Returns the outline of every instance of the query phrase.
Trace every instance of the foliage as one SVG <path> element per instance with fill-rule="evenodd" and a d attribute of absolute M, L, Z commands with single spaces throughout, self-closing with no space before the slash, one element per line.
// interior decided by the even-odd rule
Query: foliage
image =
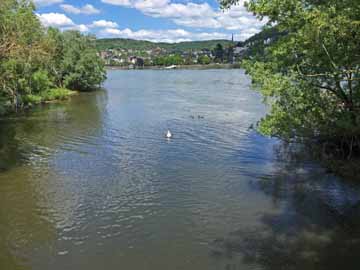
<path fill-rule="evenodd" d="M 310 139 L 322 144 L 327 149 L 349 158 L 355 153 L 360 154 L 360 13 L 360 2 L 356 0 L 329 0 L 325 1 L 313 0 L 250 0 L 247 4 L 248 10 L 253 12 L 261 18 L 267 17 L 270 25 L 275 25 L 278 31 L 285 34 L 281 36 L 265 50 L 266 54 L 262 60 L 257 62 L 246 62 L 245 66 L 260 89 L 266 100 L 271 106 L 271 112 L 260 122 L 260 129 L 263 133 L 288 139 Z M 223 0 L 222 4 L 226 7 L 239 1 L 237 0 Z"/>
<path fill-rule="evenodd" d="M 56 87 L 67 87 L 75 90 L 90 90 L 99 86 L 105 78 L 105 71 L 103 63 L 97 55 L 94 38 L 82 35 L 78 32 L 72 31 L 62 33 L 56 29 L 44 29 L 35 13 L 35 8 L 31 0 L 0 0 L 0 114 L 17 109 L 29 103 L 39 103 L 40 99 L 49 88 Z"/>
<path fill-rule="evenodd" d="M 63 60 L 61 64 L 63 81 L 64 86 L 70 89 L 74 90 L 87 91 L 100 86 L 100 84 L 105 80 L 105 72 L 103 63 L 97 55 L 95 47 L 93 46 L 91 37 L 81 35 L 78 31 L 69 31 L 64 33 L 64 39 Z"/>
<path fill-rule="evenodd" d="M 179 55 L 171 55 L 167 56 L 161 56 L 154 59 L 154 64 L 160 66 L 161 66 L 180 65 L 184 63 L 184 62 L 181 56 Z"/>
<path fill-rule="evenodd" d="M 43 98 L 41 96 L 37 95 L 30 94 L 28 95 L 23 96 L 22 101 L 23 103 L 28 105 L 39 104 L 43 101 Z"/>
<path fill-rule="evenodd" d="M 49 77 L 47 72 L 42 70 L 37 70 L 39 71 L 35 71 L 32 75 L 31 82 L 31 89 L 33 89 L 33 92 L 41 93 L 45 91 L 51 87 L 52 85 L 52 83 Z"/>
<path fill-rule="evenodd" d="M 198 60 L 199 64 L 206 65 L 210 64 L 211 63 L 211 59 L 210 57 L 206 55 L 203 55 L 199 57 Z"/>
<path fill-rule="evenodd" d="M 110 49 L 123 49 L 142 50 L 144 51 L 158 48 L 165 49 L 169 51 L 182 51 L 201 50 L 210 48 L 211 49 L 215 47 L 218 43 L 225 47 L 233 43 L 229 40 L 216 40 L 198 41 L 194 41 L 174 43 L 157 43 L 148 41 L 127 39 L 115 38 L 111 39 L 100 39 L 96 40 L 96 46 L 99 51 Z"/>
<path fill-rule="evenodd" d="M 73 95 L 77 92 L 69 90 L 65 88 L 54 88 L 48 90 L 43 94 L 42 101 L 62 100 L 65 100 L 69 98 L 69 96 Z"/>
<path fill-rule="evenodd" d="M 215 59 L 214 57 L 215 62 L 219 62 L 218 63 L 223 61 L 224 59 L 224 51 L 223 47 L 219 42 L 214 49 L 213 52 Z"/>
<path fill-rule="evenodd" d="M 23 104 L 25 104 L 29 106 L 42 103 L 58 100 L 65 100 L 76 93 L 77 92 L 73 91 L 63 88 L 54 88 L 52 89 L 48 89 L 45 91 L 38 94 L 30 94 L 22 96 L 22 100 Z"/>

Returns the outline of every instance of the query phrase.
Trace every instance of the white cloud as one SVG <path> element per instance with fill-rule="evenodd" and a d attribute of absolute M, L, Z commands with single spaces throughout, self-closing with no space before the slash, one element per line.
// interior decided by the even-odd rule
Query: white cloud
<path fill-rule="evenodd" d="M 101 0 L 101 2 L 114 5 L 123 6 L 131 6 L 131 0 Z"/>
<path fill-rule="evenodd" d="M 103 20 L 97 20 L 99 21 L 94 21 L 90 26 L 90 27 L 99 28 L 117 28 L 118 26 L 119 25 L 115 22 Z"/>
<path fill-rule="evenodd" d="M 75 25 L 73 21 L 65 15 L 60 13 L 45 13 L 43 14 L 37 14 L 38 17 L 42 24 L 46 27 L 53 26 L 51 27 L 55 27 L 74 26 Z"/>
<path fill-rule="evenodd" d="M 135 39 L 142 40 L 147 40 L 155 42 L 178 42 L 196 40 L 222 39 L 229 38 L 229 35 L 225 33 L 213 32 L 190 32 L 183 29 L 157 30 L 147 30 L 143 29 L 136 31 L 134 31 L 128 28 L 124 29 L 110 28 L 106 28 L 101 30 L 98 34 L 99 37 L 114 37 Z"/>
<path fill-rule="evenodd" d="M 58 13 L 46 13 L 44 14 L 36 14 L 43 26 L 48 27 L 56 27 L 63 31 L 68 30 L 76 30 L 82 32 L 89 32 L 89 29 L 87 25 L 81 24 L 77 25 L 69 18 L 66 15 Z"/>
<path fill-rule="evenodd" d="M 215 18 L 210 17 L 196 18 L 190 18 L 185 17 L 181 18 L 177 18 L 173 20 L 176 24 L 183 26 L 189 27 L 206 28 L 210 28 L 217 29 L 222 27 L 222 26 L 219 21 Z"/>
<path fill-rule="evenodd" d="M 169 0 L 102 0 L 102 2 L 114 5 L 124 6 L 134 8 L 140 11 L 144 14 L 153 17 L 169 18 L 176 24 L 187 27 L 215 29 L 222 29 L 239 32 L 242 39 L 246 38 L 260 31 L 266 20 L 260 22 L 257 18 L 247 11 L 244 5 L 245 0 L 240 0 L 238 5 L 232 7 L 228 10 L 222 11 L 219 9 L 214 9 L 207 3 L 200 3 L 200 4 L 191 2 L 185 3 L 174 3 Z"/>
<path fill-rule="evenodd" d="M 75 25 L 67 27 L 64 27 L 60 30 L 75 30 L 79 31 L 83 33 L 85 32 L 89 32 L 89 30 L 88 26 L 84 25 L 85 24 L 81 24 L 79 25 Z"/>
<path fill-rule="evenodd" d="M 59 5 L 65 12 L 75 14 L 84 14 L 88 15 L 92 14 L 96 14 L 100 13 L 100 10 L 96 9 L 93 5 L 89 4 L 87 4 L 81 7 L 76 7 L 72 5 L 66 4 Z"/>
<path fill-rule="evenodd" d="M 33 0 L 34 3 L 38 6 L 46 6 L 54 4 L 58 4 L 63 2 L 63 0 Z"/>
<path fill-rule="evenodd" d="M 63 29 L 76 29 L 83 32 L 87 32 L 91 31 L 103 37 L 110 36 L 114 36 L 138 39 L 143 39 L 155 41 L 174 41 L 212 39 L 224 38 L 228 39 L 230 31 L 234 33 L 236 40 L 244 40 L 259 32 L 266 21 L 259 21 L 257 18 L 247 11 L 243 4 L 246 0 L 240 0 L 239 4 L 228 10 L 223 11 L 218 8 L 214 8 L 207 3 L 195 3 L 190 0 L 186 3 L 174 3 L 173 0 L 100 0 L 104 3 L 132 8 L 136 9 L 146 15 L 157 18 L 168 18 L 176 24 L 187 29 L 192 28 L 196 29 L 193 33 L 182 29 L 172 30 L 142 30 L 134 31 L 130 29 L 119 29 L 116 22 L 104 20 L 99 20 L 87 25 L 76 25 L 71 19 L 60 13 L 50 13 L 38 15 L 44 26 L 54 26 Z M 62 4 L 61 7 L 65 12 L 75 14 L 92 14 L 99 13 L 99 10 L 89 4 L 78 7 L 68 4 Z M 35 0 L 39 3 L 62 2 L 62 0 Z M 201 32 L 200 29 L 207 29 Z"/>
<path fill-rule="evenodd" d="M 214 16 L 215 14 L 212 8 L 206 3 L 201 4 L 191 3 L 191 2 L 186 4 L 172 3 L 166 0 L 145 0 L 143 1 L 139 1 L 135 2 L 133 6 L 137 9 L 143 12 L 144 14 L 155 17 L 176 18 L 183 18 L 181 17 L 194 18 L 207 17 Z"/>

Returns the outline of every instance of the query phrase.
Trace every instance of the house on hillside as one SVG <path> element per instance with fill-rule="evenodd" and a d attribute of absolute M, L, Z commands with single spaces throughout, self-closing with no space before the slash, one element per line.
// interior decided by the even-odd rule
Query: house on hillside
<path fill-rule="evenodd" d="M 135 67 L 143 67 L 144 65 L 144 59 L 140 57 L 135 56 L 131 56 L 129 59 L 129 63 Z"/>
<path fill-rule="evenodd" d="M 134 65 L 136 64 L 137 58 L 136 56 L 130 56 L 128 62 Z"/>

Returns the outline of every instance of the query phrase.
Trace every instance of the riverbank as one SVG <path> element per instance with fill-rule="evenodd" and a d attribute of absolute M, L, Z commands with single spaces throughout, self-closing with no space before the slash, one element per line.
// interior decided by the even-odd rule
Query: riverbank
<path fill-rule="evenodd" d="M 0 116 L 5 116 L 5 115 L 17 112 L 17 111 L 26 110 L 38 105 L 59 102 L 67 100 L 72 96 L 76 95 L 80 92 L 71 90 L 64 88 L 54 88 L 37 95 L 33 95 L 31 94 L 23 96 L 19 102 L 18 106 L 15 108 L 10 105 L 4 107 L 0 112 Z"/>
<path fill-rule="evenodd" d="M 145 70 L 164 70 L 171 69 L 192 70 L 197 70 L 218 69 L 232 69 L 241 68 L 239 63 L 233 64 L 223 64 L 213 63 L 215 64 L 201 65 L 178 65 L 170 67 L 158 66 L 149 66 L 139 67 L 119 66 L 106 66 L 106 69 L 113 70 L 138 70 L 136 69 Z"/>

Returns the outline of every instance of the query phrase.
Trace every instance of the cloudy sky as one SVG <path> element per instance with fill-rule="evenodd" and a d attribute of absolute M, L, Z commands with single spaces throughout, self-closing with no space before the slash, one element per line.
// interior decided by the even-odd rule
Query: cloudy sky
<path fill-rule="evenodd" d="M 236 40 L 243 40 L 258 32 L 265 23 L 258 20 L 243 7 L 244 0 L 240 0 L 238 5 L 226 11 L 220 10 L 218 2 L 214 0 L 33 0 L 37 7 L 37 15 L 44 26 L 54 26 L 63 30 L 73 29 L 94 34 L 99 38 L 112 37 L 139 39 L 154 41 L 175 42 L 194 40 L 223 39 L 230 39 L 233 33 Z"/>

